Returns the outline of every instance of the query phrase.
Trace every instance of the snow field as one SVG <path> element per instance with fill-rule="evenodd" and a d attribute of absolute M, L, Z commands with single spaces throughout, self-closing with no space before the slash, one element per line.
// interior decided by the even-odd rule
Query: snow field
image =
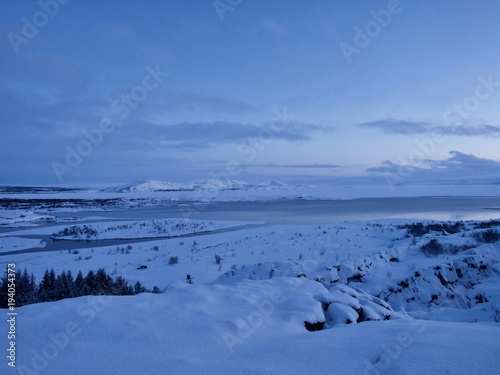
<path fill-rule="evenodd" d="M 162 237 L 172 237 L 224 229 L 242 225 L 253 224 L 259 224 L 260 222 L 211 221 L 187 219 L 157 219 L 159 220 L 110 221 L 85 224 L 64 225 L 25 229 L 12 232 L 1 233 L 2 236 L 19 235 L 51 235 L 53 239 L 62 240 L 86 240 L 109 239 L 128 239 Z"/>
<path fill-rule="evenodd" d="M 474 324 L 402 319 L 340 326 L 316 332 L 309 332 L 304 329 L 303 321 L 320 319 L 323 314 L 318 298 L 325 297 L 327 290 L 318 283 L 307 279 L 278 278 L 273 280 L 246 281 L 232 285 L 191 285 L 183 283 L 173 283 L 160 295 L 145 294 L 128 297 L 85 297 L 27 306 L 18 309 L 22 322 L 19 326 L 19 352 L 18 373 L 66 375 L 70 368 L 72 374 L 102 373 L 199 374 L 302 374 L 306 373 L 323 374 L 333 373 L 340 374 L 469 374 L 473 372 L 484 374 L 495 374 L 500 363 L 498 338 L 499 326 L 493 323 Z"/>

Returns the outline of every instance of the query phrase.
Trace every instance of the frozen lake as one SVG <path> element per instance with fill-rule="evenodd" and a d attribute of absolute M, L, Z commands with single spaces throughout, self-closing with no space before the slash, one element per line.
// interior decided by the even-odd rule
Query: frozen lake
<path fill-rule="evenodd" d="M 64 213 L 55 215 L 59 217 L 71 217 L 78 215 L 99 216 L 103 218 L 134 219 L 176 218 L 181 217 L 195 219 L 223 220 L 262 221 L 271 224 L 324 224 L 342 221 L 359 221 L 396 218 L 411 219 L 455 220 L 487 220 L 500 217 L 500 197 L 403 197 L 399 198 L 362 198 L 347 200 L 287 200 L 228 202 L 173 204 L 110 210 L 98 213 L 94 212 Z"/>

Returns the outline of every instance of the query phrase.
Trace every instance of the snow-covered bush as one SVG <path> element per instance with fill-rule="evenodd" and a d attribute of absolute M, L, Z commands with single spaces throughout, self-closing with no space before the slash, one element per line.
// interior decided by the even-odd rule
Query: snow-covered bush
<path fill-rule="evenodd" d="M 222 260 L 221 256 L 217 254 L 215 256 L 215 264 L 220 265 Z"/>
<path fill-rule="evenodd" d="M 480 232 L 474 234 L 474 238 L 479 242 L 492 243 L 498 242 L 500 239 L 500 234 L 498 230 L 494 229 L 488 229 L 488 230 Z"/>
<path fill-rule="evenodd" d="M 436 239 L 431 239 L 429 242 L 424 245 L 422 245 L 419 249 L 427 255 L 438 255 L 444 253 L 445 249 L 443 245 L 439 243 Z"/>

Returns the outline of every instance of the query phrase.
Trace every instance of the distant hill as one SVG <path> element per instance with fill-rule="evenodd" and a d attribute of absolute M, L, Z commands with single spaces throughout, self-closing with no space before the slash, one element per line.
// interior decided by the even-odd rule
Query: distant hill
<path fill-rule="evenodd" d="M 156 191 L 160 192 L 169 191 L 187 191 L 220 190 L 284 190 L 295 189 L 295 186 L 286 184 L 278 181 L 273 181 L 255 184 L 242 181 L 225 181 L 217 179 L 203 179 L 189 182 L 169 182 L 152 180 L 136 182 L 120 186 L 103 189 L 106 192 L 152 192 Z"/>

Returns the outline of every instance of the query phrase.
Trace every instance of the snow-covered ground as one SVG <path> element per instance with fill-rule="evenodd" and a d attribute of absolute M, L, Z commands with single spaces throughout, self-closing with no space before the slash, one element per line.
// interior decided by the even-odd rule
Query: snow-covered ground
<path fill-rule="evenodd" d="M 500 365 L 500 241 L 487 242 L 487 232 L 500 230 L 499 222 L 462 221 L 458 224 L 424 220 L 419 233 L 413 226 L 415 219 L 381 219 L 313 224 L 276 224 L 271 222 L 244 226 L 250 222 L 176 219 L 104 220 L 75 212 L 74 222 L 62 224 L 57 212 L 50 218 L 39 218 L 37 209 L 28 214 L 6 210 L 2 216 L 13 224 L 23 215 L 39 226 L 20 230 L 4 228 L 0 235 L 2 252 L 37 245 L 36 236 L 62 232 L 64 251 L 50 251 L 50 245 L 32 252 L 0 256 L 0 268 L 12 262 L 41 279 L 46 269 L 71 270 L 73 275 L 103 268 L 113 277 L 122 276 L 132 284 L 139 281 L 149 288 L 159 286 L 163 293 L 131 296 L 91 296 L 18 307 L 16 370 L 0 362 L 1 374 L 134 374 L 139 373 L 162 374 L 331 374 L 496 374 Z M 64 235 L 64 228 L 81 228 L 85 226 L 94 230 L 98 239 L 143 238 L 127 244 L 127 240 L 107 246 L 93 241 L 74 242 L 71 234 Z M 0 347 L 9 349 L 7 334 L 0 336 Z M 157 236 L 184 235 L 188 237 L 143 239 Z M 159 201 L 149 200 L 153 208 Z M 0 310 L 7 320 L 7 310 Z"/>
<path fill-rule="evenodd" d="M 123 221 L 115 221 L 97 222 L 90 224 L 77 224 L 68 226 L 64 225 L 18 230 L 14 232 L 5 232 L 0 235 L 4 237 L 14 235 L 51 235 L 52 238 L 58 240 L 70 240 L 74 241 L 85 240 L 118 239 L 132 239 L 162 237 L 176 237 L 190 235 L 188 234 L 206 233 L 243 225 L 260 224 L 256 222 L 214 221 L 193 220 L 183 219 L 159 219 L 157 220 Z"/>
<path fill-rule="evenodd" d="M 17 227 L 27 227 L 36 226 L 36 224 L 33 224 L 34 221 L 47 220 L 53 219 L 53 217 L 49 215 L 42 215 L 34 213 L 32 210 L 20 210 L 16 209 L 12 210 L 7 210 L 3 209 L 5 210 L 0 210 L 0 226 Z"/>
<path fill-rule="evenodd" d="M 323 311 L 319 300 L 329 292 L 319 283 L 305 279 L 278 279 L 263 281 L 246 281 L 228 286 L 173 283 L 160 295 L 143 294 L 131 297 L 85 297 L 29 306 L 19 309 L 18 369 L 20 373 L 61 375 L 120 374 L 335 374 L 496 374 L 500 362 L 498 336 L 500 329 L 496 323 L 458 323 L 403 319 L 344 325 L 311 333 L 304 328 L 304 321 L 323 320 Z"/>

